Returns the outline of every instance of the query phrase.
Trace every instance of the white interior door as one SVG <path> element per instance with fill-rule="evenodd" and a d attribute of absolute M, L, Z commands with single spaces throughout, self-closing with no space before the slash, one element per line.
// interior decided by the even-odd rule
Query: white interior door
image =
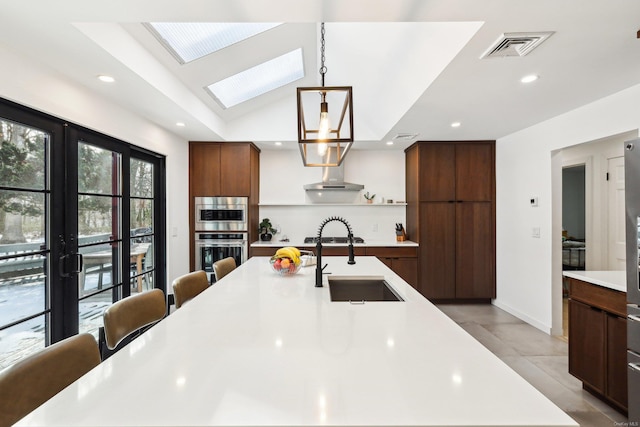
<path fill-rule="evenodd" d="M 608 264 L 608 270 L 625 270 L 625 193 L 624 156 L 608 158 Z"/>

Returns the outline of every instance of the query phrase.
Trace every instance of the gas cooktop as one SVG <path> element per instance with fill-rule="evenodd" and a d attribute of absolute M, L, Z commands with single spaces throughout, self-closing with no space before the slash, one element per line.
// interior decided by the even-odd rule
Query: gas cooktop
<path fill-rule="evenodd" d="M 348 237 L 322 237 L 321 240 L 322 243 L 344 243 L 344 244 L 348 243 Z M 304 242 L 305 244 L 312 243 L 318 243 L 318 237 L 305 237 Z M 359 237 L 353 237 L 353 243 L 364 243 L 363 239 Z"/>

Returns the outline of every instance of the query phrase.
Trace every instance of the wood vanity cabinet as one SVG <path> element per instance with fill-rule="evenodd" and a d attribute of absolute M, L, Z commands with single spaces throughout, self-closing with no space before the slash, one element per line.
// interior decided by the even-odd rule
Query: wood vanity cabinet
<path fill-rule="evenodd" d="M 572 278 L 568 278 L 569 282 L 569 372 L 583 382 L 583 388 L 598 396 L 623 412 L 627 412 L 627 354 L 626 293 L 617 291 Z"/>
<path fill-rule="evenodd" d="M 417 142 L 406 150 L 407 231 L 411 239 L 419 242 L 417 289 L 427 298 L 439 301 L 487 301 L 495 297 L 495 141 L 484 141 L 438 142 Z"/>

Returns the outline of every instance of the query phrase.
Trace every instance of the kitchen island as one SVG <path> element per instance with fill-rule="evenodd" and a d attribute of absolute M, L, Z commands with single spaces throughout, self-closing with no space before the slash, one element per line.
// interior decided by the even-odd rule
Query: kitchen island
<path fill-rule="evenodd" d="M 281 277 L 272 271 L 266 257 L 253 257 L 21 421 L 18 425 L 107 426 L 111 425 L 250 426 L 464 426 L 574 426 L 578 424 L 400 278 L 375 257 L 356 257 L 356 265 L 347 265 L 347 257 L 323 257 L 327 272 L 336 275 L 383 275 L 404 302 L 331 302 L 328 287 L 314 288 L 314 267 L 303 268 L 296 276 Z"/>

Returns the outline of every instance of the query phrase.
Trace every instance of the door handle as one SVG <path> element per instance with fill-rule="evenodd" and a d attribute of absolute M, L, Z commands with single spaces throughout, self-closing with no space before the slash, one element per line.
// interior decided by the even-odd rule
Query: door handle
<path fill-rule="evenodd" d="M 63 277 L 70 277 L 70 274 L 66 272 L 66 261 L 69 257 L 69 255 L 64 255 L 59 258 L 59 266 L 60 276 Z"/>
<path fill-rule="evenodd" d="M 77 274 L 82 272 L 83 270 L 83 255 L 80 253 L 76 253 L 77 267 L 77 268 L 73 273 Z"/>

